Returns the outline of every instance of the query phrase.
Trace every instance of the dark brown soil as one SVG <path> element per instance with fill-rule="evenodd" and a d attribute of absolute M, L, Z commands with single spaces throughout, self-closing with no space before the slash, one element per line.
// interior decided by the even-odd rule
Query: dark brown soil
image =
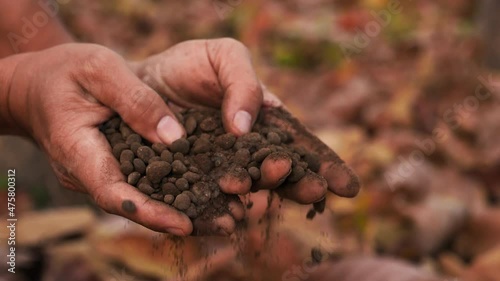
<path fill-rule="evenodd" d="M 190 109 L 180 113 L 179 118 L 186 128 L 187 137 L 176 141 L 169 147 L 158 143 L 152 144 L 134 132 L 117 116 L 102 125 L 101 129 L 112 146 L 112 153 L 120 163 L 120 169 L 126 177 L 129 184 L 135 186 L 138 190 L 156 200 L 162 201 L 185 213 L 193 220 L 197 218 L 210 219 L 228 211 L 228 203 L 232 200 L 239 200 L 237 196 L 222 193 L 217 183 L 219 178 L 228 172 L 237 178 L 244 180 L 250 178 L 254 184 L 261 178 L 260 166 L 266 157 L 289 157 L 292 161 L 292 169 L 290 174 L 281 186 L 297 182 L 308 172 L 318 172 L 320 163 L 319 156 L 303 148 L 294 146 L 294 139 L 290 133 L 264 122 L 265 118 L 261 116 L 255 125 L 252 132 L 238 138 L 223 129 L 220 110 L 198 110 Z M 324 202 L 314 206 L 312 212 L 321 212 L 324 207 Z M 273 112 L 273 116 L 279 116 L 279 112 Z M 268 108 L 266 112 L 274 111 Z M 314 215 L 308 214 L 311 219 Z"/>

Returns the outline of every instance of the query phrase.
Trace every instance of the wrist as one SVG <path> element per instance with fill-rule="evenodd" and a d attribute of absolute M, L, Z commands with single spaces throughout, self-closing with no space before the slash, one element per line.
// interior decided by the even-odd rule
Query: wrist
<path fill-rule="evenodd" d="M 16 70 L 20 62 L 27 54 L 22 54 L 8 57 L 4 59 L 0 59 L 0 134 L 22 135 L 26 135 L 26 131 L 22 127 L 16 119 L 14 110 L 22 112 L 24 111 L 17 106 L 13 107 L 13 104 L 18 105 L 21 98 L 18 92 L 15 96 L 12 92 L 13 81 Z"/>

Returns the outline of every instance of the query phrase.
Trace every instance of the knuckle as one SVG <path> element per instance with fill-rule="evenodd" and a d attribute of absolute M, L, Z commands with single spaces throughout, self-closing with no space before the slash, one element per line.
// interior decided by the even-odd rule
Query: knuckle
<path fill-rule="evenodd" d="M 88 54 L 84 56 L 82 64 L 84 73 L 92 77 L 101 76 L 103 72 L 113 66 L 116 61 L 116 55 L 110 50 L 104 47 L 97 46 L 92 48 L 92 51 Z"/>
<path fill-rule="evenodd" d="M 246 46 L 241 42 L 233 38 L 228 37 L 224 37 L 219 39 L 220 44 L 225 45 L 236 48 L 246 50 L 248 50 Z"/>
<path fill-rule="evenodd" d="M 141 86 L 137 88 L 130 92 L 129 97 L 130 104 L 129 108 L 129 112 L 134 116 L 134 119 L 141 120 L 141 118 L 146 116 L 151 113 L 156 104 L 160 104 L 156 96 L 157 95 L 153 90 L 149 89 L 145 86 Z"/>
<path fill-rule="evenodd" d="M 105 189 L 101 188 L 94 191 L 91 195 L 92 198 L 95 203 L 103 210 L 108 213 L 112 214 L 116 214 L 116 211 L 109 207 L 108 204 L 107 196 L 107 192 L 104 192 Z"/>
<path fill-rule="evenodd" d="M 213 49 L 217 50 L 217 53 L 221 55 L 226 55 L 230 53 L 232 53 L 237 56 L 243 56 L 250 57 L 250 52 L 248 48 L 241 42 L 233 38 L 226 37 L 218 39 L 215 39 L 214 44 L 215 48 Z"/>
<path fill-rule="evenodd" d="M 253 83 L 249 83 L 245 85 L 245 89 L 253 96 L 260 97 L 262 96 L 262 89 L 259 84 L 260 83 L 257 82 Z"/>

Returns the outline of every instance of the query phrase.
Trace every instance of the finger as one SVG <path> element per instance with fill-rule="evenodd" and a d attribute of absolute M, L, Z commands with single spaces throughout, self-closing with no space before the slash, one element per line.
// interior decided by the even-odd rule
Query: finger
<path fill-rule="evenodd" d="M 291 173 L 292 161 L 285 153 L 276 152 L 272 153 L 264 159 L 260 168 L 261 172 L 261 176 L 260 180 L 253 185 L 257 189 L 273 189 L 277 187 L 283 183 L 288 175 Z"/>
<path fill-rule="evenodd" d="M 236 167 L 231 169 L 226 173 L 219 178 L 218 181 L 221 191 L 227 194 L 244 194 L 249 192 L 252 184 L 252 181 L 246 169 L 240 167 Z"/>
<path fill-rule="evenodd" d="M 245 209 L 242 203 L 241 202 L 231 201 L 228 207 L 231 214 L 235 221 L 240 221 L 244 218 L 245 214 Z"/>
<path fill-rule="evenodd" d="M 85 59 L 76 78 L 83 88 L 100 102 L 116 111 L 129 126 L 137 132 L 152 142 L 161 142 L 169 144 L 185 135 L 185 131 L 178 121 L 173 113 L 158 94 L 138 78 L 128 67 L 125 61 L 120 56 L 105 48 L 99 49 Z"/>
<path fill-rule="evenodd" d="M 268 107 L 284 107 L 284 105 L 282 102 L 275 94 L 271 93 L 263 83 L 261 83 L 261 85 L 263 93 L 263 106 Z"/>
<path fill-rule="evenodd" d="M 295 201 L 301 204 L 309 204 L 320 201 L 324 198 L 327 191 L 327 181 L 322 177 L 310 171 L 308 171 L 304 177 L 296 183 L 285 186 L 276 191 L 283 197 Z"/>
<path fill-rule="evenodd" d="M 236 227 L 235 222 L 233 218 L 230 214 L 224 214 L 212 220 L 207 220 L 203 218 L 199 218 L 195 219 L 194 223 L 194 227 L 193 234 L 198 235 L 216 235 L 227 236 L 234 232 Z"/>
<path fill-rule="evenodd" d="M 309 168 L 323 176 L 327 181 L 329 190 L 338 195 L 344 197 L 355 197 L 359 191 L 360 185 L 359 179 L 354 173 L 336 153 L 308 130 L 294 117 L 282 107 L 273 109 L 267 108 L 262 109 L 266 122 L 283 129 L 292 135 L 294 140 L 294 144 L 307 150 L 312 159 L 315 158 L 320 162 L 315 161 L 318 165 L 314 167 L 309 162 Z"/>
<path fill-rule="evenodd" d="M 321 163 L 321 167 L 319 173 L 321 175 L 325 178 L 328 184 L 329 189 L 336 194 L 343 197 L 352 197 L 356 196 L 360 188 L 360 184 L 359 179 L 349 167 L 345 163 L 331 162 Z"/>
<path fill-rule="evenodd" d="M 251 128 L 257 117 L 259 110 L 262 105 L 263 99 L 262 87 L 253 68 L 248 50 L 243 44 L 233 39 L 224 38 L 224 39 L 206 41 L 206 46 L 209 58 L 215 70 L 218 74 L 220 84 L 224 93 L 222 105 L 223 122 L 226 130 L 237 135 L 241 135 L 250 132 Z"/>
<path fill-rule="evenodd" d="M 87 130 L 81 130 L 79 134 L 73 136 L 79 139 L 78 146 L 75 147 L 71 163 L 68 164 L 74 175 L 86 189 L 94 200 L 101 208 L 110 213 L 122 216 L 156 231 L 171 233 L 177 235 L 189 235 L 192 231 L 192 227 L 190 219 L 184 214 L 161 202 L 154 200 L 138 191 L 133 187 L 125 183 L 116 161 L 111 153 L 104 136 L 96 129 L 91 129 Z"/>

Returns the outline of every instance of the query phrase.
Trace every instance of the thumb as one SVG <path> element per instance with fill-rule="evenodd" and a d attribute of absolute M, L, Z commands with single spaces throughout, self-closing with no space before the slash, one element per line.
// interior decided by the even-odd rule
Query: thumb
<path fill-rule="evenodd" d="M 104 49 L 104 51 L 100 51 L 93 54 L 88 63 L 84 65 L 84 74 L 79 80 L 80 84 L 100 102 L 117 112 L 128 125 L 134 130 L 152 142 L 161 142 L 169 144 L 185 135 L 184 129 L 177 120 L 174 114 L 160 96 L 152 89 L 141 81 L 128 67 L 124 59 L 110 50 Z"/>

